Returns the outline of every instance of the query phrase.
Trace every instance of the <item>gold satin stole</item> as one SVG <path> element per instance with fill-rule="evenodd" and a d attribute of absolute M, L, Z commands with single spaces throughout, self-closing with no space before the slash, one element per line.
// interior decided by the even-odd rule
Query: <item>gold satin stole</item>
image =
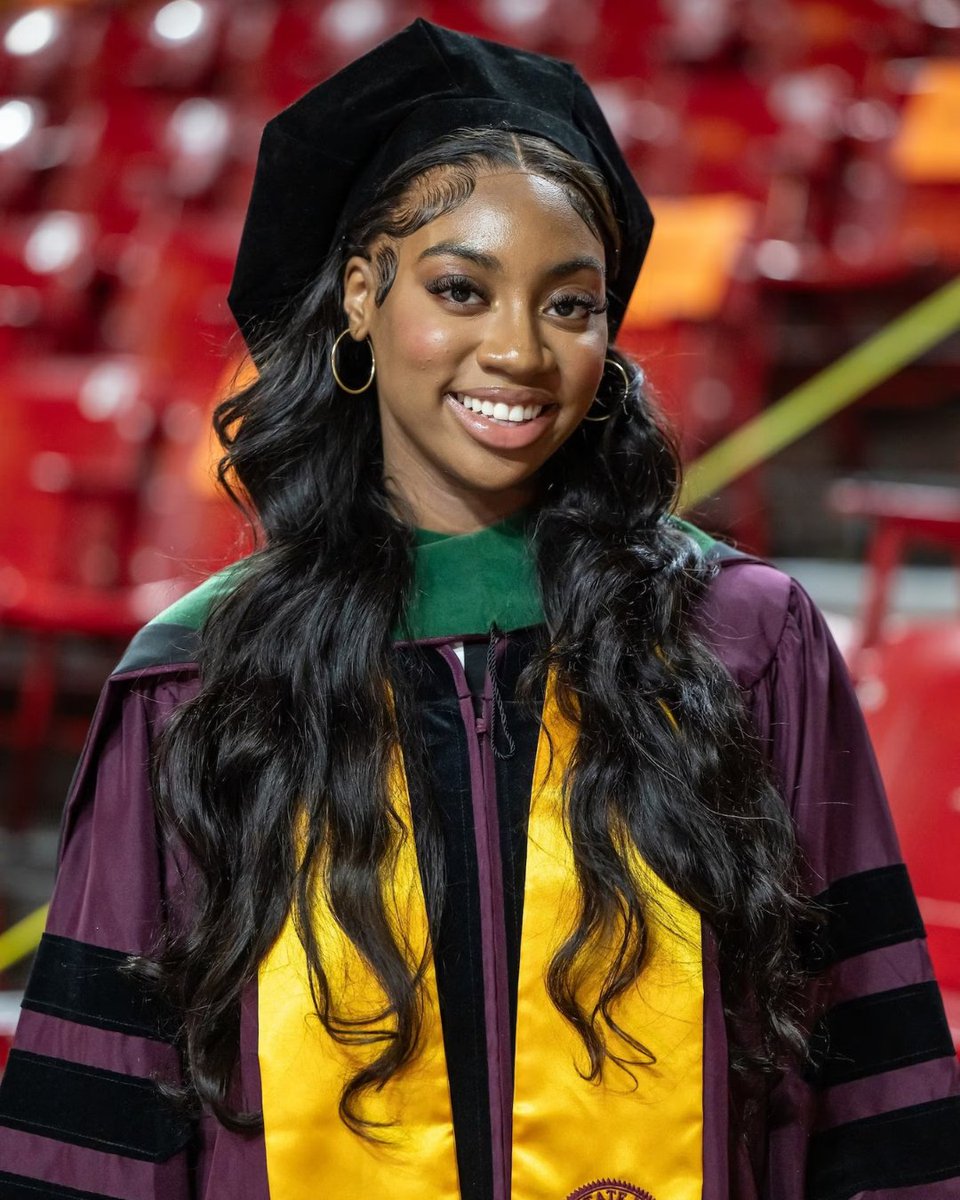
<path fill-rule="evenodd" d="M 656 1056 L 655 1064 L 632 1067 L 635 1081 L 608 1061 L 601 1082 L 585 1081 L 586 1055 L 581 1041 L 549 1000 L 544 981 L 546 967 L 575 918 L 577 897 L 571 846 L 564 827 L 562 781 L 576 741 L 576 730 L 560 713 L 552 680 L 548 688 L 536 760 L 529 822 L 518 996 L 513 1117 L 512 1200 L 702 1200 L 703 986 L 700 917 L 638 859 L 637 866 L 648 895 L 649 953 L 641 979 L 613 1007 L 614 1018 Z M 259 1049 L 270 1200 L 355 1200 L 358 1196 L 391 1200 L 460 1200 L 448 1080 L 434 969 L 428 961 L 424 979 L 424 1009 L 420 1048 L 413 1062 L 378 1091 L 362 1093 L 364 1116 L 392 1123 L 382 1144 L 359 1137 L 341 1122 L 337 1108 L 343 1084 L 365 1060 L 363 1046 L 345 1046 L 329 1038 L 313 1009 L 302 946 L 289 919 L 259 974 Z M 369 969 L 320 900 L 316 926 L 323 962 L 341 1013 L 367 1017 L 383 1008 L 383 993 Z M 391 779 L 395 807 L 406 825 L 391 883 L 394 920 L 406 933 L 413 963 L 428 945 L 428 928 L 402 763 Z"/>

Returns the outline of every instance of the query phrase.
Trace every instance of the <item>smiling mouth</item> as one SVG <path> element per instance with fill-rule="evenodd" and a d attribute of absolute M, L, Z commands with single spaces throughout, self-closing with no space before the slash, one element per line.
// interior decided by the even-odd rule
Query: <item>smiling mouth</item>
<path fill-rule="evenodd" d="M 506 425 L 515 425 L 531 421 L 545 411 L 556 407 L 550 404 L 509 405 L 503 401 L 495 402 L 488 399 L 481 399 L 466 393 L 447 393 L 450 397 L 464 408 L 499 423 Z"/>

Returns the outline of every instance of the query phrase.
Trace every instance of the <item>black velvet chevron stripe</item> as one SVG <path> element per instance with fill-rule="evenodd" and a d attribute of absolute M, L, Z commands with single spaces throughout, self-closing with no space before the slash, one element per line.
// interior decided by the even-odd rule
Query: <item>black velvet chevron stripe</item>
<path fill-rule="evenodd" d="M 191 627 L 157 620 L 147 625 L 136 634 L 112 674 L 117 675 L 154 666 L 171 665 L 195 661 L 199 651 L 200 639 L 198 631 Z"/>
<path fill-rule="evenodd" d="M 805 1200 L 848 1200 L 862 1192 L 931 1183 L 960 1174 L 960 1097 L 948 1098 L 900 1109 L 873 1117 L 848 1123 L 817 1134 L 811 1139 Z"/>
<path fill-rule="evenodd" d="M 842 1083 L 955 1053 L 937 984 L 931 981 L 873 994 L 839 1004 L 828 1011 L 818 1025 L 811 1040 L 812 1080 L 825 1087 Z"/>
<path fill-rule="evenodd" d="M 820 970 L 843 960 L 871 950 L 926 936 L 905 865 L 896 864 L 842 877 L 814 899 L 828 912 L 826 922 L 806 950 L 810 969 Z"/>
<path fill-rule="evenodd" d="M 116 1200 L 104 1193 L 95 1193 L 48 1183 L 41 1180 L 13 1174 L 0 1170 L 0 1200 Z"/>
<path fill-rule="evenodd" d="M 175 1041 L 176 1022 L 150 994 L 144 982 L 120 969 L 128 962 L 128 954 L 57 935 L 43 934 L 22 1004 L 25 1008 L 77 1023 L 166 1042 Z"/>
<path fill-rule="evenodd" d="M 0 1124 L 38 1135 L 142 1161 L 164 1162 L 185 1147 L 190 1139 L 190 1125 L 178 1115 L 151 1080 L 14 1049 L 10 1054 L 0 1095 Z"/>

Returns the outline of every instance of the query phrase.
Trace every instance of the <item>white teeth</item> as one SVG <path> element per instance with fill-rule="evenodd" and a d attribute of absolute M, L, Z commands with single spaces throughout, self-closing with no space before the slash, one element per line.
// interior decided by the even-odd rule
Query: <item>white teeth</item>
<path fill-rule="evenodd" d="M 497 420 L 517 423 L 533 419 L 543 411 L 543 405 L 516 405 L 510 406 L 503 402 L 495 402 L 488 400 L 481 400 L 468 394 L 455 394 L 455 398 L 467 409 Z"/>

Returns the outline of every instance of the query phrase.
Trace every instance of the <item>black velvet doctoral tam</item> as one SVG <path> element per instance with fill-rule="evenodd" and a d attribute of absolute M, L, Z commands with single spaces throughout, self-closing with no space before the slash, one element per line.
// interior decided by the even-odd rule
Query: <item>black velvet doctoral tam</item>
<path fill-rule="evenodd" d="M 305 94 L 266 125 L 228 303 L 249 344 L 262 323 L 275 318 L 315 275 L 362 205 L 374 197 L 379 182 L 430 141 L 459 128 L 498 127 L 543 136 L 602 173 L 609 186 L 622 233 L 623 251 L 608 280 L 610 337 L 620 325 L 650 239 L 653 221 L 649 208 L 589 87 L 571 64 L 442 28 L 420 19 Z"/>

